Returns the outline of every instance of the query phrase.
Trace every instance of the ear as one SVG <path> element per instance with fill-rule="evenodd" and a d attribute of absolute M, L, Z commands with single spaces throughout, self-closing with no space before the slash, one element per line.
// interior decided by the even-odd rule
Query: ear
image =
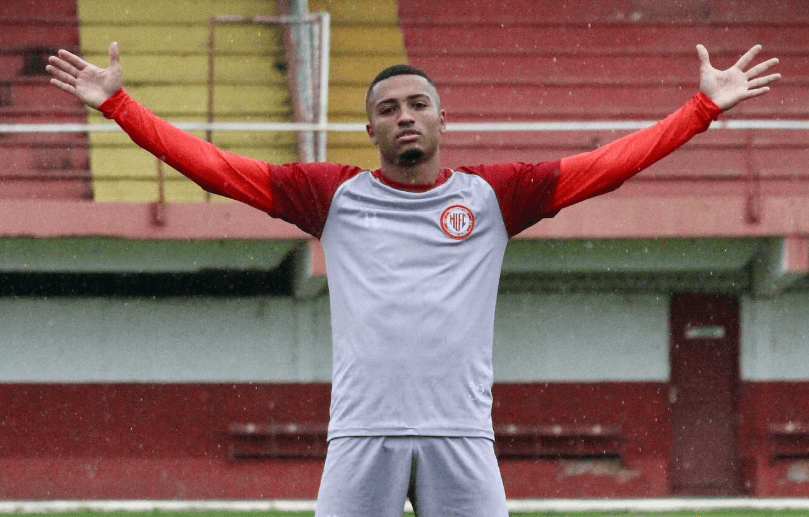
<path fill-rule="evenodd" d="M 440 126 L 439 127 L 439 132 L 443 134 L 446 130 L 446 114 L 445 110 L 440 110 L 439 115 Z"/>
<path fill-rule="evenodd" d="M 369 137 L 369 138 L 374 145 L 378 144 L 373 128 L 370 123 L 366 123 L 366 131 Z"/>

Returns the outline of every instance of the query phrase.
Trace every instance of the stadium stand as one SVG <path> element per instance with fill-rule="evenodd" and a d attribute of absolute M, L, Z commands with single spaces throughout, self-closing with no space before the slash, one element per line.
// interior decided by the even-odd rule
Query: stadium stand
<path fill-rule="evenodd" d="M 354 2 L 331 2 L 323 0 L 312 0 L 310 4 L 310 11 L 328 10 L 332 16 L 332 37 L 330 69 L 329 118 L 330 122 L 356 122 L 365 120 L 364 102 L 367 86 L 377 73 L 388 66 L 408 61 L 402 34 L 398 24 L 398 3 L 394 0 L 375 1 L 371 0 L 362 0 Z M 358 132 L 334 132 L 329 134 L 328 160 L 337 163 L 349 163 L 369 168 L 379 167 L 378 153 L 370 143 L 366 134 Z"/>
<path fill-rule="evenodd" d="M 88 60 L 103 66 L 108 62 L 107 49 L 110 41 L 118 41 L 128 91 L 160 116 L 173 121 L 206 121 L 208 108 L 208 53 L 209 19 L 214 16 L 234 14 L 244 16 L 279 14 L 276 3 L 257 0 L 224 4 L 212 0 L 196 2 L 191 10 L 180 3 L 169 3 L 153 0 L 146 2 L 119 2 L 112 10 L 107 3 L 91 0 L 79 0 L 81 50 Z M 280 29 L 262 26 L 229 25 L 216 28 L 214 107 L 214 121 L 290 121 L 291 109 L 284 73 L 285 61 Z M 158 195 L 156 184 L 157 164 L 154 158 L 131 144 L 126 135 L 95 133 L 90 136 L 92 166 L 95 182 L 96 199 L 100 201 L 155 201 Z M 295 161 L 294 133 L 215 133 L 213 142 L 224 149 L 270 161 Z M 165 199 L 169 201 L 200 201 L 208 198 L 204 192 L 174 171 L 167 168 Z M 101 115 L 92 111 L 90 122 L 103 122 Z"/>
<path fill-rule="evenodd" d="M 167 10 L 164 1 L 137 2 L 137 6 L 124 3 L 112 10 L 93 0 L 80 0 L 82 52 L 93 62 L 105 63 L 108 41 L 118 40 L 126 73 L 127 89 L 160 116 L 175 121 L 205 121 L 207 108 L 207 57 L 208 25 L 210 17 L 229 15 L 248 16 L 281 14 L 284 10 L 273 2 L 246 1 L 224 5 L 213 0 L 197 3 L 191 11 L 178 6 Z M 282 44 L 282 31 L 278 27 L 221 25 L 216 28 L 214 95 L 214 121 L 278 122 L 291 120 L 291 102 L 284 74 L 287 65 Z M 327 6 L 332 14 L 332 44 L 330 120 L 337 122 L 361 120 L 364 89 L 379 67 L 406 60 L 400 34 L 396 25 L 396 3 L 389 1 L 328 5 L 310 4 L 313 13 Z M 93 134 L 91 152 L 97 200 L 154 201 L 157 195 L 155 187 L 156 164 L 154 159 L 134 146 L 121 134 Z M 214 134 L 214 143 L 224 149 L 276 163 L 296 161 L 294 133 L 219 132 Z M 364 134 L 338 134 L 331 137 L 327 159 L 375 166 L 378 159 Z M 170 170 L 167 177 L 166 200 L 201 200 L 207 197 L 201 190 Z M 99 114 L 91 113 L 90 121 L 101 121 Z"/>
<path fill-rule="evenodd" d="M 78 101 L 61 99 L 55 100 L 44 69 L 48 55 L 58 48 L 78 49 L 79 45 L 76 5 L 74 0 L 38 1 L 26 2 L 3 2 L 0 6 L 0 118 L 7 124 L 60 123 L 86 123 L 86 110 Z M 4 157 L 0 172 L 3 187 L 0 191 L 0 198 L 45 199 L 93 199 L 89 177 L 86 136 L 81 134 L 23 134 L 0 134 L 0 152 Z"/>
<path fill-rule="evenodd" d="M 659 120 L 695 94 L 697 81 L 695 43 L 703 43 L 710 50 L 714 64 L 730 66 L 752 41 L 762 44 L 769 54 L 783 56 L 781 66 L 785 79 L 772 95 L 732 111 L 733 119 L 806 118 L 809 104 L 805 87 L 807 55 L 804 38 L 806 22 L 789 14 L 803 10 L 796 2 L 793 9 L 768 9 L 765 3 L 691 2 L 667 5 L 650 2 L 592 3 L 582 10 L 562 3 L 536 3 L 527 0 L 505 4 L 490 1 L 440 4 L 426 0 L 408 0 L 400 2 L 400 20 L 410 61 L 433 74 L 449 112 L 449 121 Z M 747 220 L 760 219 L 760 191 L 777 192 L 808 184 L 805 164 L 809 153 L 800 131 L 710 132 L 645 172 L 619 191 L 618 196 L 679 195 L 722 191 L 731 196 L 747 196 Z M 625 131 L 552 132 L 447 133 L 441 155 L 449 166 L 510 160 L 552 159 L 589 150 L 620 137 Z"/>

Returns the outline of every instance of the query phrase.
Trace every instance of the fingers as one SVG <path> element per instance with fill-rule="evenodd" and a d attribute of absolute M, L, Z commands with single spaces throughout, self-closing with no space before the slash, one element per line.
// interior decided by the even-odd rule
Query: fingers
<path fill-rule="evenodd" d="M 761 87 L 763 88 L 751 89 L 746 92 L 743 100 L 747 100 L 764 94 L 770 91 L 770 87 Z"/>
<path fill-rule="evenodd" d="M 753 79 L 748 82 L 749 88 L 754 89 L 769 85 L 771 83 L 780 79 L 782 75 L 778 74 L 773 74 L 766 76 Z"/>
<path fill-rule="evenodd" d="M 51 74 L 52 78 L 49 83 L 70 94 L 75 94 L 77 79 L 82 69 L 88 65 L 89 63 L 69 52 L 64 50 L 59 50 L 58 56 L 49 56 L 46 71 Z M 81 69 L 74 65 L 82 67 Z"/>
<path fill-rule="evenodd" d="M 761 51 L 762 47 L 761 45 L 755 45 L 743 55 L 740 58 L 734 66 L 735 67 L 743 71 L 753 60 L 757 54 Z"/>
<path fill-rule="evenodd" d="M 51 84 L 69 93 L 74 94 L 76 83 L 76 78 L 79 72 L 73 66 L 54 56 L 49 57 L 49 65 L 46 66 L 46 71 L 51 74 L 52 78 L 50 81 Z"/>
<path fill-rule="evenodd" d="M 61 81 L 57 79 L 51 79 L 50 84 L 57 87 L 62 90 L 70 94 L 75 95 L 75 86 Z"/>
<path fill-rule="evenodd" d="M 58 51 L 58 57 L 75 68 L 80 71 L 90 65 L 90 63 L 66 50 L 63 49 Z"/>
<path fill-rule="evenodd" d="M 74 77 L 79 74 L 79 70 L 69 63 L 55 56 L 51 56 L 47 59 L 49 64 L 45 69 L 54 74 L 53 70 L 57 70 L 70 75 Z"/>
<path fill-rule="evenodd" d="M 109 47 L 109 56 L 110 66 L 117 65 L 119 57 L 118 50 L 118 46 L 117 42 L 112 42 Z"/>
<path fill-rule="evenodd" d="M 696 48 L 697 48 L 698 56 L 702 64 L 706 65 L 710 65 L 709 55 L 707 50 L 702 44 L 698 44 Z"/>
<path fill-rule="evenodd" d="M 745 74 L 749 78 L 753 78 L 758 76 L 764 73 L 771 68 L 777 65 L 779 62 L 778 58 L 773 58 L 765 62 L 759 64 L 749 69 Z M 780 78 L 780 74 L 773 74 L 779 76 Z"/>
<path fill-rule="evenodd" d="M 743 70 L 752 62 L 762 49 L 762 46 L 757 44 L 740 57 L 736 63 L 732 68 Z M 751 78 L 755 77 L 765 72 L 780 62 L 777 58 L 772 58 L 753 67 L 745 73 L 746 77 Z M 700 61 L 705 65 L 710 65 L 708 50 L 702 45 L 698 43 L 697 48 Z"/>
<path fill-rule="evenodd" d="M 74 75 L 75 69 L 58 59 L 53 57 L 49 59 L 50 64 L 46 67 L 46 71 L 50 73 L 55 80 L 75 87 L 76 79 L 76 75 Z"/>

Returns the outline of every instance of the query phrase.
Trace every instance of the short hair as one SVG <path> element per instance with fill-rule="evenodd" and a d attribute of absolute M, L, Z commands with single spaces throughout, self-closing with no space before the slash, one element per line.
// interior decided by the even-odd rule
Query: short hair
<path fill-rule="evenodd" d="M 371 93 L 376 84 L 391 77 L 402 75 L 416 75 L 424 78 L 432 88 L 437 90 L 434 82 L 428 74 L 421 69 L 405 64 L 397 64 L 388 67 L 383 70 L 373 79 L 368 88 L 366 95 L 366 107 L 370 99 Z"/>
<path fill-rule="evenodd" d="M 427 73 L 420 69 L 406 64 L 396 64 L 388 67 L 381 71 L 373 80 L 370 84 L 368 90 L 370 92 L 376 84 L 390 77 L 401 75 L 417 75 L 422 77 L 427 80 L 429 84 L 435 88 L 435 84 Z"/>

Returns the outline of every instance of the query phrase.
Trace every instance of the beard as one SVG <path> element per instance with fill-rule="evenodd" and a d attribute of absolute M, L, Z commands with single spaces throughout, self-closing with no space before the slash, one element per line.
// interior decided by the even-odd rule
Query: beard
<path fill-rule="evenodd" d="M 420 161 L 425 154 L 424 150 L 417 148 L 407 151 L 398 157 L 401 164 L 406 165 L 411 165 L 416 163 Z"/>

